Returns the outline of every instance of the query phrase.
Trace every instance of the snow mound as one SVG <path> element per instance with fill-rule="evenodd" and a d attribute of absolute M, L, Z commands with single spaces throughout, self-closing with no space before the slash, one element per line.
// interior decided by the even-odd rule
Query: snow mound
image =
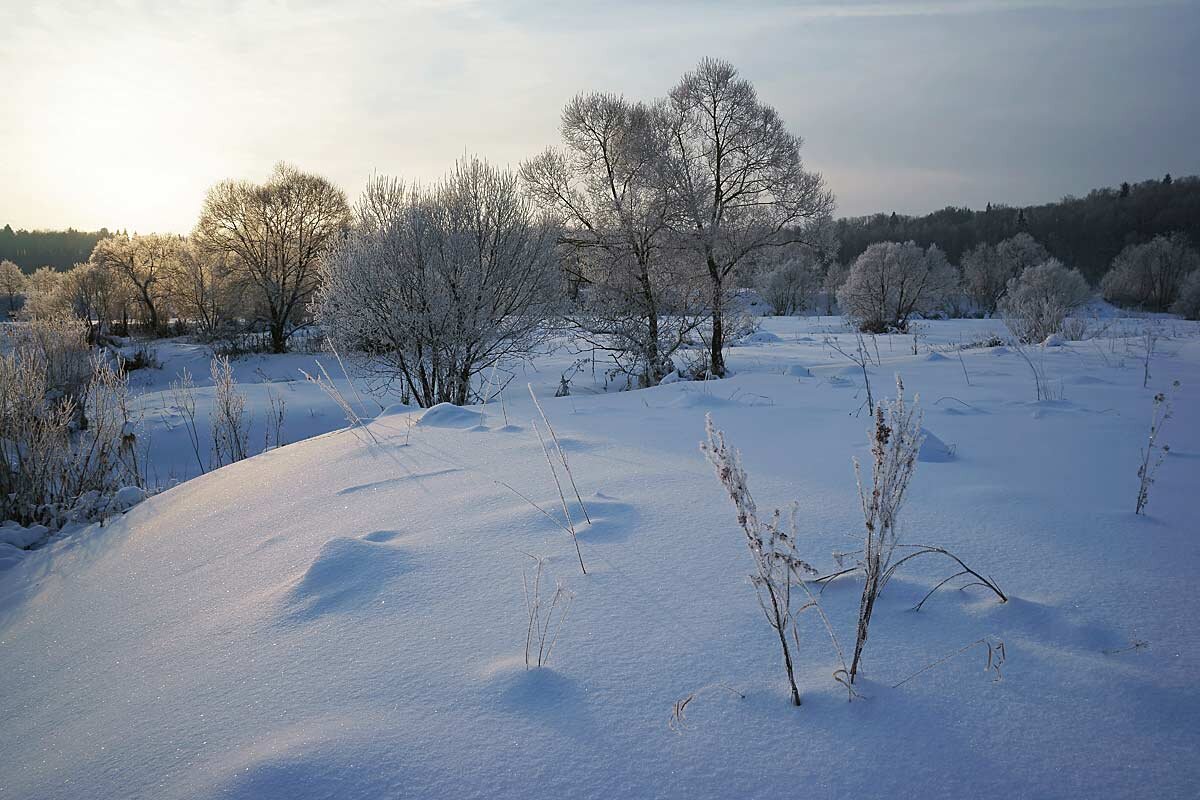
<path fill-rule="evenodd" d="M 124 511 L 129 509 L 141 502 L 148 496 L 145 490 L 136 486 L 125 486 L 118 490 L 114 496 L 109 508 L 114 511 Z"/>
<path fill-rule="evenodd" d="M 955 453 L 953 448 L 948 446 L 938 437 L 926 428 L 921 428 L 923 438 L 918 455 L 918 460 L 922 462 L 935 463 L 942 463 L 951 461 L 955 459 Z"/>
<path fill-rule="evenodd" d="M 1064 341 L 1061 335 L 1057 334 L 1049 334 L 1042 343 L 1042 347 L 1060 347 L 1064 345 Z"/>
<path fill-rule="evenodd" d="M 25 549 L 44 539 L 49 533 L 48 528 L 40 525 L 35 525 L 28 527 L 23 527 L 13 521 L 9 520 L 4 522 L 3 526 L 0 526 L 0 544 L 6 544 L 19 549 Z"/>
<path fill-rule="evenodd" d="M 485 692 L 500 708 L 526 714 L 554 713 L 562 716 L 566 722 L 585 699 L 577 681 L 546 666 L 530 669 L 525 666 L 523 659 L 512 658 L 498 661 L 484 669 Z"/>
<path fill-rule="evenodd" d="M 421 426 L 432 427 L 442 427 L 465 428 L 475 427 L 482 424 L 482 416 L 478 411 L 458 406 L 448 403 L 442 403 L 434 406 L 422 413 L 416 424 Z"/>
<path fill-rule="evenodd" d="M 302 619 L 312 619 L 328 613 L 360 610 L 377 603 L 379 596 L 390 587 L 395 579 L 411 569 L 404 551 L 380 543 L 377 536 L 370 539 L 335 537 L 324 544 L 316 557 L 287 594 L 287 603 L 291 608 L 292 616 Z"/>
<path fill-rule="evenodd" d="M 739 403 L 726 397 L 722 397 L 711 393 L 699 390 L 683 390 L 666 402 L 665 406 L 669 408 L 719 408 L 740 405 Z"/>
<path fill-rule="evenodd" d="M 801 378 L 809 378 L 813 377 L 812 372 L 806 367 L 799 365 L 792 365 L 787 370 L 786 374 L 792 377 Z"/>
<path fill-rule="evenodd" d="M 673 370 L 668 373 L 660 380 L 659 385 L 667 385 L 679 382 L 684 380 L 680 375 L 677 370 Z"/>
<path fill-rule="evenodd" d="M 931 351 L 926 356 L 924 359 L 925 361 L 934 362 L 947 361 L 947 357 L 937 352 Z"/>
<path fill-rule="evenodd" d="M 743 341 L 747 343 L 763 344 L 776 343 L 783 341 L 780 337 L 769 331 L 760 330 L 744 338 Z"/>

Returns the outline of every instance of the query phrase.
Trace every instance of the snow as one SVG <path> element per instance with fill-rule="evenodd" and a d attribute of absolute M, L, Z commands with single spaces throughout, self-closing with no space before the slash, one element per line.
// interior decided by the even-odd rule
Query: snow
<path fill-rule="evenodd" d="M 935 463 L 942 463 L 954 460 L 955 456 L 955 448 L 949 446 L 927 428 L 921 428 L 922 439 L 917 459 L 922 462 Z"/>
<path fill-rule="evenodd" d="M 837 664 L 814 617 L 806 618 L 796 669 L 805 705 L 791 708 L 777 648 L 746 577 L 751 565 L 731 507 L 698 449 L 706 412 L 742 453 L 759 509 L 799 502 L 801 554 L 822 569 L 836 569 L 832 552 L 850 550 L 861 524 L 851 459 L 869 462 L 863 373 L 823 343 L 828 335 L 855 346 L 839 318 L 763 320 L 777 340 L 732 349 L 730 379 L 605 393 L 602 372 L 577 374 L 570 397 L 552 397 L 572 352 L 552 353 L 518 372 L 506 395 L 508 428 L 499 408 L 407 410 L 365 398 L 372 438 L 349 428 L 335 403 L 297 374 L 321 356 L 254 357 L 234 364 L 251 408 L 261 412 L 270 389 L 288 397 L 287 445 L 179 484 L 98 525 L 55 537 L 0 573 L 0 721 L 0 798 L 634 797 L 1031 797 L 1192 796 L 1200 782 L 1200 693 L 1195 488 L 1200 478 L 1200 327 L 1180 322 L 1156 354 L 1146 388 L 1134 338 L 1068 342 L 1038 353 L 1063 398 L 1040 404 L 1024 361 L 981 346 L 939 361 L 927 354 L 1003 333 L 995 320 L 929 321 L 914 357 L 909 336 L 877 336 L 881 363 L 868 371 L 875 399 L 894 394 L 893 373 L 921 398 L 928 447 L 954 448 L 952 461 L 921 458 L 902 519 L 904 540 L 945 546 L 999 583 L 1012 599 L 1003 605 L 979 590 L 944 587 L 916 613 L 909 610 L 950 571 L 934 558 L 905 565 L 881 595 L 865 656 L 863 698 L 850 703 L 831 675 Z M 155 470 L 182 480 L 198 471 L 164 387 L 181 364 L 205 385 L 206 357 L 182 343 L 168 343 L 143 379 Z M 526 625 L 521 580 L 530 552 L 577 595 L 548 668 L 526 671 L 522 655 Z M 563 508 L 530 420 L 538 418 L 523 384 L 531 382 L 567 454 L 592 524 L 564 485 L 588 574 L 581 574 L 569 536 L 521 494 L 561 522 Z M 1134 516 L 1138 453 L 1146 438 L 1153 394 L 1162 389 L 1175 398 L 1162 438 L 1172 446 L 1151 490 L 1148 516 Z M 850 576 L 830 583 L 820 598 L 844 647 L 852 645 L 859 582 Z M 912 674 L 986 636 L 1006 645 L 1001 681 L 984 670 L 986 652 L 975 646 L 893 689 Z M 673 704 L 691 695 L 683 725 L 670 726 Z"/>

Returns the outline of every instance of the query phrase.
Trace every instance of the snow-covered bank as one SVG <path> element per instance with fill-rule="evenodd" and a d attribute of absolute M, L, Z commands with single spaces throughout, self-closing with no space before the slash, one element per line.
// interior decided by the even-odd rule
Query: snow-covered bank
<path fill-rule="evenodd" d="M 1098 340 L 1039 351 L 1055 397 L 1038 403 L 1027 364 L 1005 347 L 968 350 L 960 361 L 948 345 L 982 340 L 998 328 L 990 321 L 927 323 L 913 356 L 911 337 L 879 337 L 879 365 L 868 367 L 875 395 L 891 394 L 893 372 L 922 397 L 926 427 L 946 446 L 938 458 L 921 460 L 904 517 L 905 539 L 945 545 L 994 576 L 1013 600 L 1003 605 L 975 590 L 939 592 L 918 614 L 908 609 L 947 573 L 934 562 L 904 570 L 882 595 L 866 657 L 864 699 L 848 704 L 815 619 L 807 621 L 797 670 L 805 705 L 790 708 L 777 650 L 746 578 L 750 565 L 730 507 L 697 447 L 708 412 L 742 453 L 760 506 L 800 501 L 802 553 L 820 567 L 833 569 L 832 551 L 851 549 L 861 521 L 850 458 L 867 454 L 862 371 L 821 342 L 838 321 L 767 320 L 776 338 L 731 350 L 732 380 L 606 395 L 580 374 L 568 399 L 550 397 L 572 355 L 553 356 L 514 382 L 507 396 L 508 427 L 495 406 L 483 418 L 413 425 L 420 412 L 383 414 L 370 425 L 380 447 L 355 430 L 302 441 L 180 484 L 106 524 L 56 541 L 0 575 L 1 797 L 513 797 L 1006 796 L 1010 797 L 1189 796 L 1200 783 L 1197 600 L 1192 584 L 1200 561 L 1194 490 L 1200 480 L 1200 342 L 1192 325 L 1159 347 L 1147 389 L 1133 343 Z M 526 623 L 520 582 L 527 552 L 541 555 L 577 596 L 548 668 L 526 672 L 522 658 Z M 555 514 L 559 499 L 530 420 L 537 414 L 523 390 L 529 378 L 566 449 L 594 524 L 579 527 L 586 578 L 567 536 L 513 489 Z M 1151 491 L 1148 517 L 1135 517 L 1136 470 L 1154 393 L 1179 381 L 1164 437 L 1172 448 Z M 1007 656 L 999 683 L 973 649 L 893 689 L 894 684 L 984 635 L 1005 641 Z M 851 642 L 858 594 L 852 580 L 832 583 L 822 598 L 843 642 Z M 694 692 L 683 729 L 669 727 L 673 704 Z"/>

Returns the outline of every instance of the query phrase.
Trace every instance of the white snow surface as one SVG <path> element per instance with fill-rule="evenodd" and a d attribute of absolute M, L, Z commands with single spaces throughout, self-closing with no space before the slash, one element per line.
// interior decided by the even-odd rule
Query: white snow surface
<path fill-rule="evenodd" d="M 1159 345 L 1146 388 L 1134 338 L 1070 342 L 1037 354 L 1059 396 L 1038 403 L 1026 362 L 1001 348 L 970 348 L 959 358 L 929 360 L 927 348 L 982 340 L 1001 329 L 991 320 L 924 322 L 921 354 L 911 355 L 911 337 L 877 337 L 881 363 L 868 368 L 875 398 L 893 394 L 895 372 L 921 397 L 925 426 L 954 447 L 953 460 L 920 461 L 903 516 L 904 540 L 947 547 L 1002 585 L 1009 603 L 953 581 L 916 612 L 910 610 L 953 566 L 921 558 L 904 567 L 880 598 L 866 650 L 861 698 L 851 703 L 831 675 L 838 664 L 815 617 L 805 617 L 796 668 L 804 705 L 789 706 L 779 650 L 747 578 L 752 565 L 731 506 L 698 448 L 706 412 L 742 453 L 760 511 L 797 500 L 801 554 L 822 569 L 836 570 L 832 552 L 851 550 L 862 526 L 851 459 L 869 462 L 862 373 L 822 343 L 826 334 L 852 341 L 839 319 L 764 319 L 763 328 L 779 338 L 733 349 L 727 380 L 607 393 L 580 372 L 568 398 L 551 396 L 573 352 L 550 354 L 513 380 L 503 409 L 389 410 L 368 423 L 375 438 L 347 429 L 280 448 L 178 484 L 103 524 L 59 536 L 0 573 L 0 798 L 262 798 L 1189 797 L 1200 787 L 1200 604 L 1195 587 L 1200 557 L 1195 491 L 1200 482 L 1200 330 L 1179 322 Z M 521 575 L 530 553 L 547 557 L 547 570 L 577 595 L 548 668 L 525 670 Z M 581 575 L 570 538 L 517 491 L 561 521 L 562 507 L 537 436 L 525 383 L 532 383 L 568 457 L 593 524 L 570 502 L 588 575 Z M 1171 444 L 1143 517 L 1133 515 L 1139 450 L 1145 443 L 1153 394 L 1163 389 L 1175 399 L 1161 440 Z M 158 471 L 187 478 L 190 451 L 164 396 L 148 396 Z M 293 439 L 343 426 L 339 411 L 310 384 L 286 384 Z M 852 648 L 859 580 L 834 580 L 821 597 L 844 648 Z M 893 689 L 894 684 L 985 636 L 1006 644 L 1001 681 L 985 670 L 984 649 L 972 647 Z M 239 361 L 239 379 L 290 374 L 311 355 Z M 160 390 L 187 349 L 177 345 L 147 389 Z M 673 704 L 694 693 L 682 729 L 669 727 Z M 246 387 L 258 409 L 269 384 Z"/>

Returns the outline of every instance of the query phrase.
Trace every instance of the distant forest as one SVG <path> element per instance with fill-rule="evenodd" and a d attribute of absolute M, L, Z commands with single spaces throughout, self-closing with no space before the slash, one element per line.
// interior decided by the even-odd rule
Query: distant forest
<path fill-rule="evenodd" d="M 1174 179 L 1168 174 L 1165 178 L 1094 190 L 1084 198 L 1067 197 L 1057 202 L 1021 207 L 991 205 L 984 211 L 950 207 L 920 217 L 885 213 L 837 220 L 836 228 L 840 244 L 837 260 L 848 265 L 871 244 L 880 241 L 914 241 L 923 246 L 938 244 L 952 263 L 959 263 L 962 253 L 981 242 L 993 244 L 1022 231 L 1028 232 L 1066 265 L 1077 268 L 1095 285 L 1125 245 L 1145 243 L 1156 235 L 1182 231 L 1195 246 L 1200 246 L 1200 177 L 1191 176 Z M 0 231 L 0 260 L 11 260 L 27 273 L 46 264 L 62 271 L 87 260 L 97 241 L 109 235 L 109 231 L 15 231 L 7 224 Z"/>
<path fill-rule="evenodd" d="M 923 246 L 937 244 L 952 263 L 958 264 L 963 253 L 979 243 L 993 244 L 1024 230 L 1067 266 L 1078 268 L 1092 284 L 1096 284 L 1125 245 L 1146 243 L 1156 235 L 1182 231 L 1194 246 L 1200 246 L 1200 177 L 1192 176 L 1174 179 L 1168 174 L 1164 178 L 1094 190 L 1084 198 L 1067 197 L 1055 203 L 1022 207 L 991 205 L 982 211 L 950 207 L 922 216 L 883 214 L 837 220 L 836 227 L 840 243 L 838 261 L 848 265 L 871 244 L 880 241 L 914 241 Z"/>
<path fill-rule="evenodd" d="M 0 261 L 8 260 L 16 264 L 27 274 L 42 266 L 50 266 L 63 272 L 77 263 L 86 262 L 98 241 L 109 236 L 110 232 L 105 228 L 95 232 L 86 232 L 69 229 L 65 231 L 37 231 L 15 230 L 9 225 L 5 225 L 0 231 Z"/>

